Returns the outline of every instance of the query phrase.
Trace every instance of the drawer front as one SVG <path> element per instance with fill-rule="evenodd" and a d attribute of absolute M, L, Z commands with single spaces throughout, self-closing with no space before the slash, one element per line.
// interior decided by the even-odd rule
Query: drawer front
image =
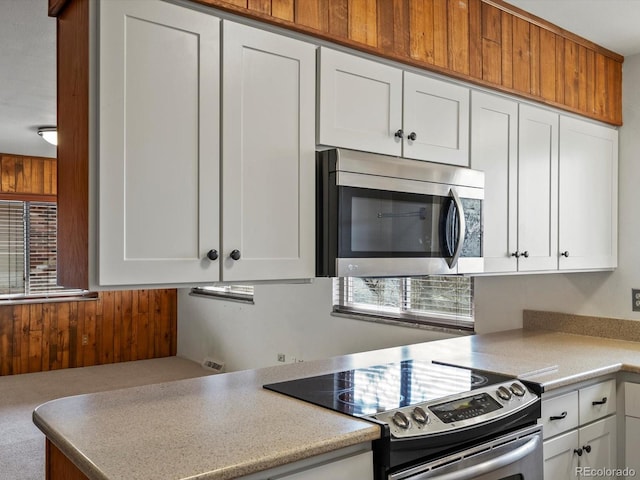
<path fill-rule="evenodd" d="M 640 384 L 632 383 L 625 383 L 625 415 L 640 418 Z"/>
<path fill-rule="evenodd" d="M 541 419 L 543 427 L 543 438 L 549 438 L 556 435 L 578 426 L 579 417 L 578 396 L 578 392 L 574 391 L 566 394 L 548 399 L 542 400 Z"/>
<path fill-rule="evenodd" d="M 615 413 L 616 409 L 616 384 L 614 379 L 599 383 L 592 386 L 583 388 L 579 390 L 579 421 L 581 425 L 585 424 L 608 415 Z"/>

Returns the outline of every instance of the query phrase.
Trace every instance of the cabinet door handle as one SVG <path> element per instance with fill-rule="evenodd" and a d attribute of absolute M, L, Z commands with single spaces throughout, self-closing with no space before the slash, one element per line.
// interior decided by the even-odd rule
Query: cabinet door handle
<path fill-rule="evenodd" d="M 566 418 L 567 416 L 567 411 L 563 411 L 560 415 L 556 416 L 550 416 L 549 419 L 550 421 L 561 420 Z"/>
<path fill-rule="evenodd" d="M 395 133 L 394 136 L 396 138 L 402 139 L 404 137 L 404 133 L 402 129 L 398 129 Z"/>
<path fill-rule="evenodd" d="M 241 253 L 239 250 L 235 249 L 230 253 L 229 257 L 236 261 L 240 259 L 241 257 Z"/>
<path fill-rule="evenodd" d="M 207 258 L 212 261 L 213 261 L 217 260 L 219 255 L 218 254 L 217 250 L 213 249 L 207 253 Z"/>
<path fill-rule="evenodd" d="M 566 258 L 570 257 L 569 256 L 569 252 L 567 251 L 565 251 L 561 253 L 561 257 L 562 256 Z"/>
<path fill-rule="evenodd" d="M 582 450 L 587 453 L 590 453 L 591 451 L 591 447 L 590 445 L 586 445 L 582 447 Z"/>
<path fill-rule="evenodd" d="M 527 258 L 529 257 L 529 253 L 528 251 L 524 251 L 522 254 L 522 257 L 523 255 L 526 259 Z"/>
<path fill-rule="evenodd" d="M 415 132 L 411 132 L 408 136 L 407 138 L 412 141 L 415 141 L 417 138 L 417 134 Z"/>
<path fill-rule="evenodd" d="M 518 251 L 517 251 L 513 253 L 512 252 L 511 256 L 517 258 L 519 258 L 521 255 L 522 254 Z"/>
<path fill-rule="evenodd" d="M 577 448 L 579 449 L 574 449 L 574 454 L 577 454 L 578 456 L 582 456 L 583 452 L 582 448 Z"/>
<path fill-rule="evenodd" d="M 601 401 L 594 401 L 592 402 L 592 406 L 601 405 L 603 405 L 607 403 L 607 397 L 603 397 Z"/>

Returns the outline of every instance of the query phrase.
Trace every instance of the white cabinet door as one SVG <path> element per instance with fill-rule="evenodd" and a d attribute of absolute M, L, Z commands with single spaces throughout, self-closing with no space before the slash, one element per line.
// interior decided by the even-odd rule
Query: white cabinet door
<path fill-rule="evenodd" d="M 544 480 L 569 480 L 577 478 L 576 471 L 578 464 L 578 456 L 576 452 L 579 442 L 579 435 L 577 429 L 549 440 L 545 441 L 543 449 L 544 453 Z"/>
<path fill-rule="evenodd" d="M 320 144 L 397 156 L 401 156 L 402 146 L 401 139 L 394 134 L 402 128 L 402 70 L 376 62 L 326 48 L 322 46 L 319 50 L 319 123 L 317 143 Z"/>
<path fill-rule="evenodd" d="M 581 120 L 562 116 L 560 122 L 559 191 L 559 250 L 561 254 L 559 264 L 560 270 L 613 268 L 617 267 L 617 194 L 618 172 L 618 133 L 615 129 Z"/>
<path fill-rule="evenodd" d="M 373 455 L 370 451 L 335 461 L 331 461 L 322 465 L 309 468 L 296 473 L 273 477 L 269 477 L 269 480 L 369 480 L 373 480 Z"/>
<path fill-rule="evenodd" d="M 520 254 L 519 271 L 556 270 L 558 265 L 558 131 L 559 117 L 557 113 L 527 105 L 520 105 L 519 124 L 518 205 L 518 250 Z"/>
<path fill-rule="evenodd" d="M 625 459 L 624 466 L 637 472 L 640 472 L 640 456 L 638 453 L 640 449 L 640 418 L 631 417 L 627 416 L 625 426 Z M 635 475 L 626 478 L 636 478 Z"/>
<path fill-rule="evenodd" d="M 304 42 L 226 21 L 223 25 L 223 53 L 222 182 L 222 277 L 225 281 L 303 278 L 314 277 L 315 270 L 315 47 Z M 238 261 L 232 258 L 234 250 L 239 256 Z"/>
<path fill-rule="evenodd" d="M 219 250 L 219 50 L 219 18 L 159 1 L 130 0 L 125 1 L 104 1 L 100 2 L 99 127 L 98 178 L 99 188 L 99 262 L 98 281 L 100 285 L 153 284 L 215 281 L 219 279 L 219 262 L 206 259 L 209 249 Z"/>
<path fill-rule="evenodd" d="M 486 272 L 513 272 L 517 270 L 517 258 L 511 255 L 517 250 L 517 186 L 518 102 L 480 92 L 472 91 L 471 107 L 471 168 L 485 172 L 485 197 L 483 207 L 484 228 L 483 233 L 483 254 Z"/>
<path fill-rule="evenodd" d="M 579 429 L 580 446 L 581 446 L 583 453 L 580 459 L 580 466 L 591 470 L 608 469 L 613 469 L 617 467 L 616 432 L 616 416 L 614 415 L 590 424 Z M 603 479 L 614 479 L 616 476 L 600 476 L 584 475 L 590 478 Z"/>
<path fill-rule="evenodd" d="M 469 166 L 469 88 L 409 72 L 404 72 L 403 157 L 463 166 Z"/>

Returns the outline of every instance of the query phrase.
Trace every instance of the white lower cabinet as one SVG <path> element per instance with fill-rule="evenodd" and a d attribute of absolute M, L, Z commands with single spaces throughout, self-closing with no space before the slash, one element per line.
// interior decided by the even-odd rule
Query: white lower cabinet
<path fill-rule="evenodd" d="M 320 455 L 239 478 L 238 480 L 373 480 L 374 473 L 373 468 L 373 455 L 370 444 L 361 444 L 325 454 Z"/>
<path fill-rule="evenodd" d="M 625 396 L 625 456 L 624 467 L 628 468 L 629 475 L 626 479 L 636 478 L 640 471 L 640 384 L 627 382 L 624 384 Z M 631 469 L 636 473 L 631 476 Z"/>
<path fill-rule="evenodd" d="M 614 471 L 617 467 L 617 418 L 615 414 L 616 404 L 616 385 L 614 379 L 583 387 L 560 395 L 543 399 L 542 408 L 542 418 L 544 438 L 544 480 L 560 480 L 588 478 L 605 479 L 615 479 Z"/>

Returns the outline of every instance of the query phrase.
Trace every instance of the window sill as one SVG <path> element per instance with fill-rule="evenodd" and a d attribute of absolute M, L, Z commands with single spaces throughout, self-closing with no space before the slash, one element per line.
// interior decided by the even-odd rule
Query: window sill
<path fill-rule="evenodd" d="M 206 298 L 214 300 L 220 300 L 255 305 L 253 298 L 244 297 L 239 295 L 211 292 L 203 292 L 191 290 L 189 294 L 191 296 L 202 298 Z"/>
<path fill-rule="evenodd" d="M 35 304 L 50 303 L 78 302 L 87 301 L 93 301 L 98 300 L 98 292 L 90 292 L 86 294 L 73 295 L 63 296 L 65 295 L 47 297 L 47 296 L 23 298 L 12 298 L 0 299 L 0 306 L 5 305 Z"/>
<path fill-rule="evenodd" d="M 331 316 L 346 318 L 355 320 L 401 327 L 407 328 L 411 328 L 461 336 L 475 335 L 474 328 L 458 327 L 431 324 L 408 320 L 401 320 L 390 317 L 371 315 L 353 312 L 337 311 L 331 311 Z"/>

